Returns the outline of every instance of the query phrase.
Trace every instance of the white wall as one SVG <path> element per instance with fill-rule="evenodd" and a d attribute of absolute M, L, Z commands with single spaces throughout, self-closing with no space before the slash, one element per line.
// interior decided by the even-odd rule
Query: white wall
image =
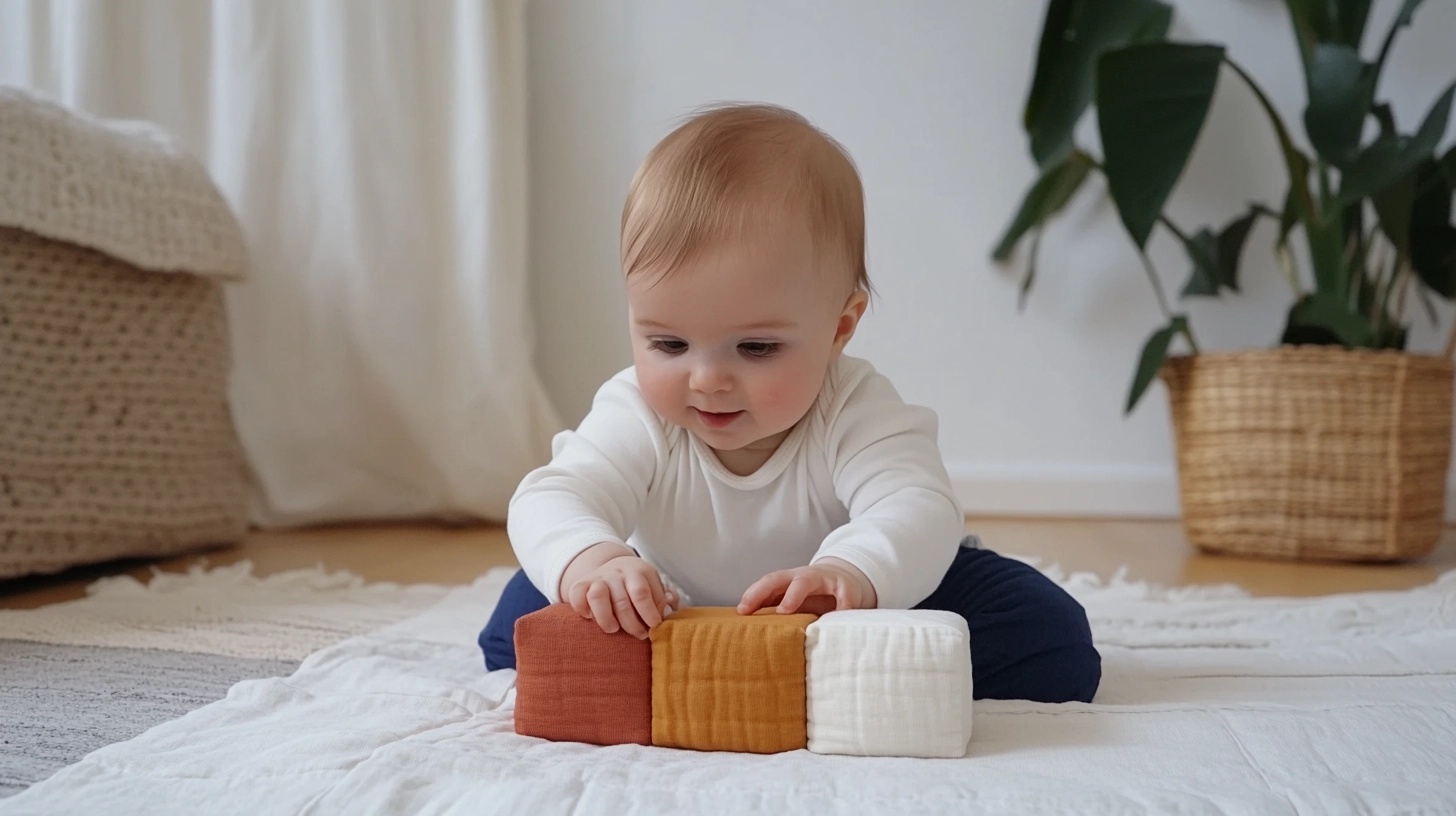
<path fill-rule="evenodd" d="M 994 268 L 987 255 L 1034 173 L 1019 122 L 1045 4 L 1015 0 L 747 0 L 534 0 L 528 13 L 533 277 L 539 360 L 549 389 L 569 422 L 579 420 L 600 382 L 630 361 L 616 260 L 618 216 L 626 187 L 641 156 L 692 107 L 720 99 L 783 103 L 807 115 L 846 145 L 861 167 L 867 191 L 870 270 L 881 296 L 849 349 L 890 375 L 906 398 L 939 411 L 944 455 L 971 512 L 1170 515 L 1178 511 L 1171 434 L 1161 385 L 1128 420 L 1120 413 L 1138 349 L 1161 320 L 1149 286 L 1111 207 L 1086 194 L 1043 243 L 1040 283 L 1025 314 L 1016 310 L 1017 276 Z M 1285 178 L 1266 121 L 1234 77 L 1225 72 L 1210 120 L 1170 212 L 1188 227 L 1224 222 L 1253 197 L 1278 205 Z M 1303 81 L 1282 4 L 1273 0 L 1183 1 L 1177 13 L 1177 38 L 1229 43 L 1232 56 L 1259 78 L 1297 132 Z M 1270 228 L 1263 226 L 1252 236 L 1245 258 L 1246 293 L 1232 301 L 1194 306 L 1194 328 L 1206 349 L 1266 346 L 1276 341 L 1291 294 L 1272 264 Z M 1456 70 L 1448 48 L 1456 29 L 1456 2 L 1424 5 L 1415 28 L 1407 30 L 1382 82 L 1403 130 L 1410 130 Z M 1181 250 L 1159 238 L 1154 257 L 1171 292 L 1180 289 L 1187 271 Z M 1398 2 L 1378 2 L 1371 24 L 1380 34 Z M 1421 319 L 1414 345 L 1429 351 L 1441 341 Z"/>

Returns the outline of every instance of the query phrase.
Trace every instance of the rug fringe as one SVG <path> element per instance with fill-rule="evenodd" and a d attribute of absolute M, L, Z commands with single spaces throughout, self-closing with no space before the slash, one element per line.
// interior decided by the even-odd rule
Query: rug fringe
<path fill-rule="evenodd" d="M 206 589 L 222 591 L 259 590 L 301 597 L 315 597 L 321 593 L 341 593 L 370 589 L 440 593 L 451 588 L 435 584 L 370 581 L 348 570 L 330 570 L 322 564 L 258 576 L 253 561 L 245 559 L 228 565 L 214 566 L 194 564 L 184 573 L 163 571 L 153 566 L 150 579 L 146 583 L 127 574 L 102 578 L 87 586 L 86 593 L 92 597 L 109 597 L 147 595 L 169 595 Z M 1129 566 L 1119 566 L 1111 576 L 1105 579 L 1092 572 L 1065 570 L 1058 561 L 1044 564 L 1038 556 L 1006 555 L 1036 568 L 1081 601 L 1128 600 L 1171 602 L 1225 600 L 1253 597 L 1248 591 L 1232 583 L 1200 584 L 1172 587 L 1154 582 L 1128 579 Z M 1432 585 L 1456 584 L 1456 568 L 1443 573 L 1432 581 Z"/>
<path fill-rule="evenodd" d="M 1170 587 L 1152 582 L 1129 579 L 1127 565 L 1119 566 L 1110 578 L 1104 579 L 1094 573 L 1081 571 L 1069 572 L 1056 562 L 1044 565 L 1038 557 L 1008 555 L 1010 557 L 1033 566 L 1080 600 L 1137 600 L 1175 602 L 1195 600 L 1225 600 L 1251 597 L 1247 591 L 1231 583 L 1190 585 L 1179 587 Z"/>
<path fill-rule="evenodd" d="M 166 571 L 153 567 L 147 582 L 128 575 L 109 576 L 93 582 L 85 588 L 87 595 L 93 597 L 146 594 L 151 595 L 167 595 L 204 589 L 227 590 L 265 590 L 282 594 L 315 595 L 319 593 L 354 591 L 368 587 L 390 590 L 425 589 L 435 593 L 447 588 L 433 584 L 402 584 L 394 582 L 368 582 L 361 576 L 347 570 L 329 570 L 322 564 L 259 576 L 255 574 L 255 563 L 246 559 L 228 565 L 214 566 L 194 564 L 184 573 Z"/>

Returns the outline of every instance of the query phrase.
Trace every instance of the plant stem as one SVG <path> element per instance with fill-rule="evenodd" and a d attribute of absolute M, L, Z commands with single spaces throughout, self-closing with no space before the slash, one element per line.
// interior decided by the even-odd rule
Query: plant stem
<path fill-rule="evenodd" d="M 1185 319 L 1184 330 L 1184 335 L 1188 342 L 1192 353 L 1196 355 L 1201 353 L 1199 346 L 1193 334 L 1191 325 Z"/>
<path fill-rule="evenodd" d="M 1159 214 L 1159 221 L 1177 237 L 1180 241 L 1186 245 L 1190 240 L 1185 232 L 1178 228 L 1165 214 Z"/>
<path fill-rule="evenodd" d="M 1281 118 L 1268 98 L 1249 74 L 1235 62 L 1225 57 L 1224 61 L 1247 85 L 1265 111 L 1270 120 L 1280 144 L 1290 176 L 1291 188 L 1299 205 L 1305 216 L 1316 223 L 1320 223 L 1320 215 L 1313 207 L 1305 177 L 1296 177 L 1296 170 L 1301 167 L 1308 173 L 1308 161 L 1295 147 Z"/>
<path fill-rule="evenodd" d="M 1276 255 L 1280 268 L 1289 284 L 1296 299 L 1304 297 L 1304 293 L 1300 287 L 1296 274 L 1293 267 L 1293 262 L 1287 246 L 1280 244 L 1276 244 Z"/>
<path fill-rule="evenodd" d="M 1382 278 L 1377 271 L 1374 275 L 1368 273 L 1368 254 L 1369 246 L 1360 230 L 1351 230 L 1345 241 L 1341 261 L 1349 296 L 1349 304 L 1352 311 L 1359 313 L 1359 299 L 1367 282 L 1378 292 L 1381 287 Z"/>
<path fill-rule="evenodd" d="M 1164 316 L 1171 324 L 1173 317 L 1165 291 L 1145 251 L 1139 251 L 1139 256 L 1153 289 Z M 1197 354 L 1201 352 L 1191 327 L 1185 319 L 1185 325 L 1183 333 L 1189 344 L 1192 353 Z"/>
<path fill-rule="evenodd" d="M 1146 252 L 1139 250 L 1139 255 L 1148 278 L 1153 288 L 1159 305 L 1164 317 L 1171 322 L 1172 316 L 1171 309 L 1162 284 L 1150 262 Z"/>
<path fill-rule="evenodd" d="M 1395 289 L 1393 278 L 1389 280 L 1381 273 L 1378 253 L 1383 250 L 1383 245 L 1378 245 L 1372 253 L 1370 258 L 1376 262 L 1371 264 L 1375 269 L 1374 282 L 1376 296 L 1372 300 L 1369 317 L 1375 325 L 1378 333 L 1382 319 L 1382 315 L 1388 308 L 1391 296 Z"/>
<path fill-rule="evenodd" d="M 1292 260 L 1287 249 L 1282 243 L 1276 242 L 1275 248 L 1276 260 L 1296 299 L 1302 298 L 1304 294 L 1300 288 L 1293 266 Z M 1251 210 L 1274 220 L 1277 224 L 1281 219 L 1280 214 L 1262 203 L 1255 203 L 1251 205 Z"/>
<path fill-rule="evenodd" d="M 1399 276 L 1399 284 L 1395 308 L 1391 315 L 1398 324 L 1405 314 L 1410 282 L 1413 276 L 1413 271 L 1408 258 L 1400 260 L 1397 272 Z"/>
<path fill-rule="evenodd" d="M 1028 264 L 1018 297 L 1018 311 L 1024 311 L 1028 302 L 1030 290 L 1035 279 L 1039 249 L 1043 232 L 1043 228 L 1038 228 L 1035 232 L 1031 246 Z"/>
<path fill-rule="evenodd" d="M 1392 25 L 1388 31 L 1386 36 L 1382 44 L 1377 60 L 1375 64 L 1377 75 L 1386 60 L 1398 31 L 1403 26 L 1397 25 Z"/>

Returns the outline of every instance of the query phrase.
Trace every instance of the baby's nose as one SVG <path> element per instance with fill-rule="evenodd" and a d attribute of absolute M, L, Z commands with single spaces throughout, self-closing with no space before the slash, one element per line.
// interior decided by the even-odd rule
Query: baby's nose
<path fill-rule="evenodd" d="M 731 390 L 732 382 L 731 376 L 724 367 L 708 363 L 696 365 L 691 371 L 689 385 L 694 391 L 705 393 L 715 393 Z"/>

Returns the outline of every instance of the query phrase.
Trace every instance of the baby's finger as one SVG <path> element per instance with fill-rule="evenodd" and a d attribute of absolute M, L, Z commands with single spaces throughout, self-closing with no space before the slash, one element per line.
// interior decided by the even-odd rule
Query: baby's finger
<path fill-rule="evenodd" d="M 652 588 L 654 603 L 660 614 L 665 617 L 667 606 L 676 607 L 675 595 L 665 587 L 665 583 L 657 569 L 652 569 L 647 572 L 647 580 Z"/>
<path fill-rule="evenodd" d="M 834 590 L 833 595 L 836 602 L 835 610 L 846 610 L 855 608 L 849 597 L 849 586 L 846 580 L 841 579 L 834 582 Z"/>
<path fill-rule="evenodd" d="M 592 583 L 588 581 L 578 581 L 569 588 L 566 600 L 575 611 L 584 618 L 593 619 L 593 613 L 587 598 L 587 591 Z"/>
<path fill-rule="evenodd" d="M 782 599 L 777 608 L 778 614 L 790 614 L 797 611 L 807 598 L 817 590 L 823 590 L 823 583 L 819 578 L 812 576 L 799 576 L 792 581 L 785 591 Z"/>
<path fill-rule="evenodd" d="M 611 592 L 606 582 L 602 580 L 594 580 L 591 584 L 586 593 L 587 600 L 593 616 L 599 627 L 608 634 L 618 631 L 619 625 L 616 616 L 613 611 Z"/>
<path fill-rule="evenodd" d="M 745 592 L 736 610 L 741 614 L 751 614 L 766 606 L 772 601 L 782 597 L 782 593 L 790 581 L 788 574 L 781 572 L 774 572 L 763 577 L 749 587 Z"/>
<path fill-rule="evenodd" d="M 662 621 L 662 600 L 660 584 L 655 591 L 648 576 L 638 573 L 628 574 L 625 581 L 627 593 L 639 618 L 649 631 Z"/>
<path fill-rule="evenodd" d="M 624 578 L 615 576 L 611 581 L 612 607 L 617 620 L 624 632 L 639 639 L 645 638 L 647 634 L 646 628 L 638 616 Z"/>

